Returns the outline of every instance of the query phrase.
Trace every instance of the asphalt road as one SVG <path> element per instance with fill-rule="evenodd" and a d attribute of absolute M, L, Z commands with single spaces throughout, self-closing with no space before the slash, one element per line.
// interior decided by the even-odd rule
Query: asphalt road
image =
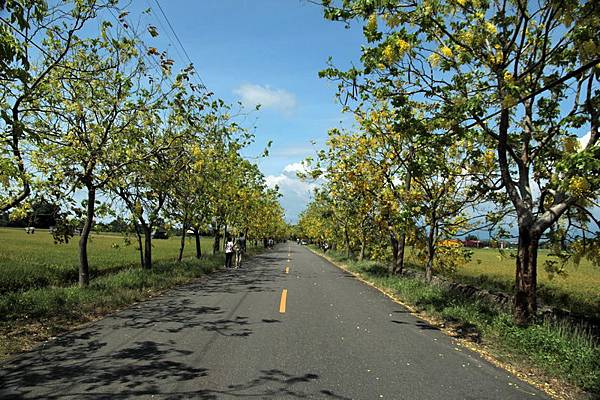
<path fill-rule="evenodd" d="M 161 399 L 304 399 L 526 399 L 545 398 L 543 394 L 485 361 L 476 354 L 456 345 L 453 340 L 407 312 L 404 308 L 297 244 L 282 244 L 250 261 L 240 270 L 217 272 L 205 283 L 187 285 L 113 315 L 4 363 L 0 372 L 0 398 L 87 399 L 153 398 Z"/>

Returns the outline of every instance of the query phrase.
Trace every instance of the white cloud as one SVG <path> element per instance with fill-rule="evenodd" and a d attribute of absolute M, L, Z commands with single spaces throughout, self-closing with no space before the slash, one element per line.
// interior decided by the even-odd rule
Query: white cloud
<path fill-rule="evenodd" d="M 283 174 L 289 177 L 296 178 L 297 178 L 297 174 L 298 172 L 302 173 L 306 173 L 308 171 L 307 170 L 304 164 L 300 162 L 295 162 L 297 163 L 288 164 L 283 170 Z"/>
<path fill-rule="evenodd" d="M 304 210 L 311 198 L 315 188 L 319 186 L 318 182 L 310 181 L 309 182 L 300 180 L 296 175 L 296 172 L 305 170 L 302 163 L 293 163 L 285 166 L 281 174 L 277 175 L 270 175 L 266 176 L 266 184 L 272 188 L 277 186 L 282 196 L 280 200 L 281 204 L 286 212 L 287 218 L 295 223 L 300 212 Z"/>
<path fill-rule="evenodd" d="M 313 190 L 317 186 L 315 183 L 305 182 L 297 178 L 289 176 L 285 174 L 281 174 L 279 175 L 270 175 L 265 178 L 267 186 L 272 187 L 278 186 L 281 193 L 285 196 L 286 193 L 292 193 L 308 201 Z"/>
<path fill-rule="evenodd" d="M 288 114 L 296 107 L 297 103 L 295 95 L 285 90 L 272 88 L 267 85 L 263 86 L 255 84 L 244 84 L 234 90 L 234 93 L 240 96 L 242 104 L 249 108 L 253 108 L 260 104 L 262 108 L 271 108 L 282 112 Z"/>

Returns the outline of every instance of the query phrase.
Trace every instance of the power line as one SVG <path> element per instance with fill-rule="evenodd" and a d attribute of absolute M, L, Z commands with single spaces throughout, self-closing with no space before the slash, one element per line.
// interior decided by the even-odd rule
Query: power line
<path fill-rule="evenodd" d="M 134 38 L 138 40 L 135 41 L 137 47 L 140 52 L 143 59 L 147 61 L 149 59 L 153 62 L 147 64 L 154 64 L 154 66 L 158 68 L 158 72 L 166 76 L 172 85 L 175 85 L 170 75 L 163 73 L 163 68 L 157 60 L 153 57 L 148 55 L 149 50 L 145 43 L 133 29 L 129 30 L 128 27 L 131 26 L 123 16 L 122 20 L 115 14 L 111 8 L 108 8 L 109 12 L 115 19 L 119 24 L 123 25 L 123 21 L 126 24 L 125 31 L 128 37 L 133 40 Z M 129 34 L 132 33 L 133 37 Z M 142 46 L 143 48 L 138 47 Z"/>
<path fill-rule="evenodd" d="M 171 31 L 175 37 L 177 41 L 189 63 L 193 66 L 194 64 L 178 36 L 171 23 L 161 6 L 158 0 L 154 0 L 158 8 L 168 25 Z M 205 90 L 208 91 L 206 86 L 196 71 L 194 75 L 198 81 L 199 85 Z"/>
<path fill-rule="evenodd" d="M 8 21 L 3 17 L 0 17 L 0 21 L 2 21 L 16 33 L 23 37 L 24 39 L 28 40 L 28 37 L 15 27 Z M 36 44 L 33 40 L 30 40 L 26 43 L 29 43 L 34 46 L 34 47 L 40 51 L 53 62 L 57 61 L 43 48 Z"/>
<path fill-rule="evenodd" d="M 154 12 L 154 10 L 152 7 L 150 0 L 146 0 L 147 5 L 148 3 L 149 9 L 150 11 L 160 26 L 162 32 L 164 31 L 168 39 L 169 45 L 169 47 L 174 47 L 177 54 L 183 62 L 185 57 L 182 54 L 179 48 L 179 47 L 174 44 L 168 29 L 164 26 L 162 21 L 158 14 Z"/>
<path fill-rule="evenodd" d="M 138 48 L 144 59 L 148 60 L 147 52 L 150 51 L 138 35 L 134 33 L 134 37 L 138 39 L 136 43 L 142 45 L 143 49 Z M 37 49 L 49 59 L 53 62 L 57 62 L 47 51 L 32 40 L 31 40 L 26 43 L 30 44 Z M 21 36 L 25 39 L 28 39 L 26 35 L 24 34 L 3 17 L 0 17 L 0 21 L 4 23 L 16 33 Z M 159 72 L 162 72 L 162 66 L 154 58 L 150 57 L 154 65 L 159 68 Z M 113 9 L 107 8 L 111 14 L 120 24 L 122 23 L 112 10 Z M 172 85 L 174 83 L 168 74 L 167 77 L 170 81 Z M 129 34 L 128 35 L 129 39 L 133 39 Z"/>

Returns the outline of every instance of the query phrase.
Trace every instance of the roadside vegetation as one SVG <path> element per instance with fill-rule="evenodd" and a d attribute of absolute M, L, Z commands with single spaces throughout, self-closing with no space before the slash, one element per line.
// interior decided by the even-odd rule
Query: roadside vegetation
<path fill-rule="evenodd" d="M 377 261 L 349 259 L 342 252 L 328 251 L 325 255 L 352 273 L 393 295 L 427 317 L 436 325 L 451 332 L 453 336 L 477 343 L 477 347 L 485 350 L 504 365 L 519 372 L 520 376 L 528 380 L 534 380 L 538 385 L 562 398 L 574 399 L 585 395 L 574 388 L 579 388 L 594 396 L 600 396 L 600 342 L 583 329 L 574 329 L 566 324 L 541 321 L 525 326 L 517 325 L 509 312 L 501 310 L 494 305 L 473 299 L 426 282 L 423 278 L 416 277 L 389 275 L 386 264 Z M 313 246 L 314 250 L 323 255 L 322 251 Z M 560 385 L 565 382 L 569 384 L 564 387 Z"/>
<path fill-rule="evenodd" d="M 29 235 L 19 228 L 0 228 L 0 294 L 38 288 L 71 286 L 78 281 L 78 264 L 77 241 L 55 245 L 52 235 L 46 230 L 36 230 L 35 234 Z M 131 241 L 131 237 L 121 234 L 93 233 L 90 238 L 90 273 L 92 278 L 115 273 L 123 269 L 139 267 L 140 258 L 136 243 Z M 154 260 L 158 262 L 169 262 L 177 260 L 181 237 L 171 237 L 165 240 L 153 240 Z M 195 257 L 193 238 L 188 237 L 183 258 Z M 201 241 L 203 254 L 210 254 L 212 249 L 212 239 L 204 236 Z"/>
<path fill-rule="evenodd" d="M 600 268 L 596 267 L 588 260 L 583 259 L 578 265 L 571 263 L 566 264 L 563 274 L 557 275 L 551 275 L 542 270 L 538 277 L 538 296 L 544 305 L 566 309 L 578 314 L 598 315 L 600 311 Z M 473 285 L 479 288 L 504 292 L 510 295 L 514 290 L 514 256 L 511 256 L 511 250 L 501 251 L 491 248 L 485 249 L 471 249 L 472 253 L 468 260 L 452 271 L 440 271 L 439 273 L 455 281 Z M 406 263 L 408 267 L 418 270 L 423 270 L 422 261 L 412 248 L 407 248 Z M 551 250 L 540 250 L 538 257 L 541 264 L 548 260 L 554 260 Z"/>
<path fill-rule="evenodd" d="M 568 310 L 580 314 L 600 316 L 600 269 L 585 258 L 577 265 L 573 263 L 567 263 L 562 274 L 558 275 L 551 275 L 542 270 L 539 274 L 538 279 L 538 295 L 543 304 Z M 514 292 L 514 257 L 510 257 L 510 252 L 505 252 L 503 256 L 497 249 L 473 249 L 473 253 L 469 261 L 459 267 L 454 272 L 447 274 L 454 280 L 470 284 L 485 289 L 498 290 L 509 294 Z M 539 262 L 543 265 L 546 260 L 554 260 L 551 250 L 539 250 Z M 418 265 L 418 259 L 414 257 L 408 259 L 414 265 Z"/>

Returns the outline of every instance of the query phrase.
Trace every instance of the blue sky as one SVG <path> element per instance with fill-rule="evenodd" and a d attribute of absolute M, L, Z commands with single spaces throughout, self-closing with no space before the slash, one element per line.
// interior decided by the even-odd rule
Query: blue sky
<path fill-rule="evenodd" d="M 273 140 L 270 156 L 258 162 L 269 183 L 278 185 L 283 196 L 281 202 L 290 221 L 295 222 L 299 212 L 304 209 L 310 195 L 311 184 L 298 181 L 294 172 L 304 158 L 314 153 L 326 140 L 327 130 L 335 126 L 351 124 L 351 116 L 342 114 L 340 105 L 335 100 L 336 87 L 334 83 L 318 78 L 318 72 L 326 67 L 330 55 L 338 66 L 348 66 L 352 60 L 358 60 L 363 39 L 361 28 L 357 26 L 346 29 L 343 24 L 324 20 L 321 7 L 303 0 L 159 0 L 162 8 L 168 18 L 206 86 L 219 97 L 230 103 L 241 101 L 251 110 L 257 102 L 262 104 L 262 108 L 246 117 L 245 126 L 255 127 L 256 143 L 246 151 L 247 156 L 259 155 L 269 140 Z M 179 54 L 176 48 L 176 39 L 170 32 L 154 0 L 134 0 L 128 7 L 131 22 L 140 17 L 140 26 L 156 25 L 160 33 L 156 38 L 146 37 L 147 45 L 167 50 L 172 58 L 181 65 L 187 62 L 184 54 Z M 141 16 L 141 12 L 150 6 L 154 13 Z"/>

